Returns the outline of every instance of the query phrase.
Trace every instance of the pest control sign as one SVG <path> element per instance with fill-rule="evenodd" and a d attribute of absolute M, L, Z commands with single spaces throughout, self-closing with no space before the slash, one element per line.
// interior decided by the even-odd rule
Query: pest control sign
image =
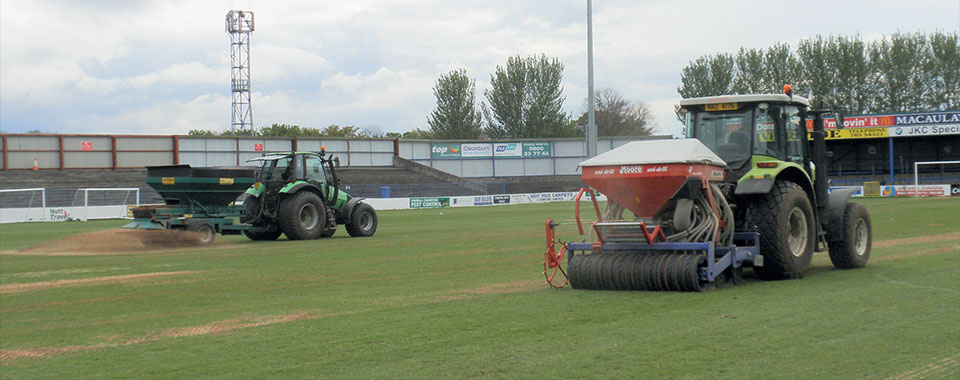
<path fill-rule="evenodd" d="M 438 198 L 410 198 L 409 201 L 410 201 L 409 206 L 412 209 L 440 208 L 450 207 L 450 197 L 440 197 Z"/>
<path fill-rule="evenodd" d="M 81 150 L 84 151 L 92 151 L 93 149 L 92 142 L 88 141 L 82 141 L 81 144 Z"/>
<path fill-rule="evenodd" d="M 254 151 L 261 152 L 264 150 L 264 145 L 261 143 L 255 143 L 254 146 Z"/>

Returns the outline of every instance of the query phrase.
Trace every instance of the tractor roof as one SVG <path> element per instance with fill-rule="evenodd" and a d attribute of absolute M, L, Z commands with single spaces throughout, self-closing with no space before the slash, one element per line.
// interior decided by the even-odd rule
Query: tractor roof
<path fill-rule="evenodd" d="M 806 107 L 810 107 L 809 99 L 799 96 L 795 96 L 791 97 L 783 94 L 755 94 L 751 95 L 729 95 L 706 97 L 691 98 L 683 99 L 679 102 L 681 106 L 699 105 L 721 103 L 745 103 L 772 102 L 789 103 L 802 105 Z"/>
<path fill-rule="evenodd" d="M 268 153 L 263 156 L 247 159 L 246 162 L 265 161 L 275 160 L 289 157 L 295 154 L 308 154 L 322 157 L 324 154 L 322 153 L 306 151 L 302 151 L 292 152 L 287 151 L 285 152 L 274 152 Z"/>

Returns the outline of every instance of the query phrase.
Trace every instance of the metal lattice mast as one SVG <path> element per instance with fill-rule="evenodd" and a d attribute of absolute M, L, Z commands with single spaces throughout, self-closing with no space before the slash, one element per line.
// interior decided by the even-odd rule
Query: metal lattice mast
<path fill-rule="evenodd" d="M 250 35 L 254 30 L 254 13 L 249 11 L 231 10 L 226 15 L 226 32 L 230 35 L 231 47 L 231 81 L 232 101 L 231 132 L 242 131 L 253 131 L 253 123 L 250 84 L 250 60 L 249 49 Z"/>

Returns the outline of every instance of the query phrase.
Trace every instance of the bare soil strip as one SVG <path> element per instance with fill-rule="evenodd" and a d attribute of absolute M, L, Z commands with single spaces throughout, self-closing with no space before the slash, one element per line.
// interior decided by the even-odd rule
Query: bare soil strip
<path fill-rule="evenodd" d="M 944 241 L 960 241 L 960 232 L 953 232 L 942 234 L 897 239 L 879 240 L 873 242 L 872 248 L 883 248 L 901 246 L 914 244 L 935 242 Z"/>
<path fill-rule="evenodd" d="M 60 280 L 0 285 L 0 295 L 18 293 L 28 291 L 55 288 L 95 285 L 100 285 L 122 283 L 135 283 L 150 279 L 182 275 L 200 273 L 204 271 L 177 271 L 173 272 L 159 272 L 88 278 L 78 279 Z"/>

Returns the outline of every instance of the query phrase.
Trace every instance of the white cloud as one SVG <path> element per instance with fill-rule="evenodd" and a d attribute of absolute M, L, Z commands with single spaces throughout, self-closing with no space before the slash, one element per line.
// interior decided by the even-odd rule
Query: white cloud
<path fill-rule="evenodd" d="M 65 129 L 80 132 L 70 126 L 78 126 L 85 132 L 92 133 L 133 134 L 137 133 L 154 134 L 181 134 L 193 129 L 217 130 L 217 131 L 229 129 L 229 108 L 223 104 L 229 104 L 230 98 L 214 94 L 203 94 L 185 101 L 173 100 L 143 104 L 138 107 L 126 109 L 116 113 L 106 114 L 88 114 L 79 119 L 70 121 Z M 224 123 L 224 115 L 228 117 Z"/>

